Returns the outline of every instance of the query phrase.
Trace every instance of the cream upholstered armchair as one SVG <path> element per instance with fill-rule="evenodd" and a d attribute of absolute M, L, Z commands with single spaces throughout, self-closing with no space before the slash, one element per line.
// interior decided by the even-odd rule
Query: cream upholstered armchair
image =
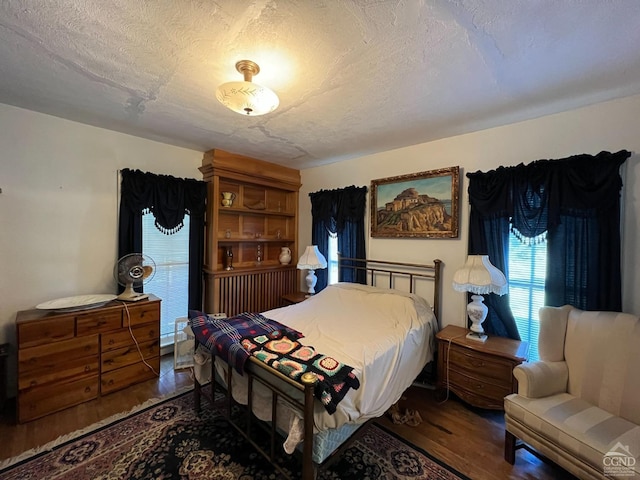
<path fill-rule="evenodd" d="M 541 361 L 520 365 L 514 369 L 514 375 L 518 381 L 518 393 L 505 397 L 505 459 L 511 463 L 515 461 L 516 437 L 581 479 L 626 478 L 640 476 L 639 462 L 640 450 L 640 320 L 637 316 L 617 312 L 583 311 L 569 306 L 559 307 L 543 307 L 540 311 L 539 349 Z"/>

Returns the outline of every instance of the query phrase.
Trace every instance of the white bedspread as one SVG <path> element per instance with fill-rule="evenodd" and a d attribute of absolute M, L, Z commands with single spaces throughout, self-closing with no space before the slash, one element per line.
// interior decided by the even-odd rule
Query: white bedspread
<path fill-rule="evenodd" d="M 437 322 L 428 303 L 418 296 L 398 291 L 348 283 L 338 283 L 330 286 L 301 303 L 265 312 L 264 315 L 304 333 L 300 343 L 312 346 L 320 353 L 330 356 L 352 367 L 361 384 L 359 390 L 351 390 L 339 404 L 337 412 L 329 416 L 320 404 L 316 404 L 315 423 L 317 429 L 336 428 L 347 422 L 361 422 L 383 415 L 388 408 L 400 399 L 403 392 L 410 386 L 427 362 L 433 359 L 435 334 L 437 330 Z"/>
<path fill-rule="evenodd" d="M 337 411 L 330 416 L 320 402 L 316 402 L 314 414 L 315 431 L 338 428 L 347 423 L 362 423 L 371 418 L 382 416 L 390 406 L 399 400 L 403 392 L 409 387 L 426 364 L 433 359 L 438 323 L 427 301 L 420 297 L 399 291 L 349 283 L 338 283 L 330 286 L 301 303 L 264 312 L 263 315 L 302 332 L 304 336 L 299 342 L 314 347 L 317 352 L 330 356 L 352 367 L 360 382 L 359 390 L 351 389 L 338 405 Z M 284 407 L 279 415 L 278 427 L 290 433 L 284 449 L 290 453 L 303 438 L 303 429 L 300 417 Z M 264 421 L 270 418 L 271 394 L 258 384 L 254 390 L 254 413 Z M 234 374 L 232 387 L 234 399 L 241 404 L 247 404 L 247 387 L 245 378 Z M 226 364 L 216 361 L 220 378 L 225 378 Z M 195 369 L 201 384 L 209 380 L 198 375 L 201 370 Z"/>

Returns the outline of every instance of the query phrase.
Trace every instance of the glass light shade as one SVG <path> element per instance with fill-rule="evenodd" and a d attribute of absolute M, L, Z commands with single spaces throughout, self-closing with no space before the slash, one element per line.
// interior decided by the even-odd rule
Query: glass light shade
<path fill-rule="evenodd" d="M 217 99 L 224 105 L 235 112 L 252 116 L 264 115 L 273 111 L 279 106 L 279 98 L 273 91 L 268 88 L 252 82 L 244 81 L 233 81 L 222 84 L 218 87 L 216 93 Z"/>
<path fill-rule="evenodd" d="M 308 269 L 313 270 L 327 267 L 327 263 L 326 259 L 319 251 L 317 246 L 313 245 L 314 246 L 307 246 L 304 252 L 300 258 L 297 265 L 297 269 Z"/>
<path fill-rule="evenodd" d="M 456 291 L 465 292 L 470 292 L 476 294 L 483 294 L 494 293 L 502 296 L 508 292 L 508 285 L 507 280 L 504 274 L 490 262 L 487 255 L 469 255 L 464 266 L 455 272 L 452 286 Z"/>

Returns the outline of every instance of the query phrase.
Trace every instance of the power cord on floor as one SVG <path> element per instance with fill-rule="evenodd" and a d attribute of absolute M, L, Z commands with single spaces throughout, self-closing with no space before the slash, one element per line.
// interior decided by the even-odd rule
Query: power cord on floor
<path fill-rule="evenodd" d="M 157 377 L 161 375 L 155 370 L 153 366 L 148 363 L 144 357 L 138 342 L 132 330 L 130 313 L 126 302 L 120 302 L 123 304 L 124 308 L 127 318 L 127 324 L 130 335 L 133 340 L 135 344 L 143 364 L 147 366 Z"/>

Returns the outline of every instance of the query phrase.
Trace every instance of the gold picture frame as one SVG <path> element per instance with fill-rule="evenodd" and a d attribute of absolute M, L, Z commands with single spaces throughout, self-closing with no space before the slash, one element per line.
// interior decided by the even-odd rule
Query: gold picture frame
<path fill-rule="evenodd" d="M 457 238 L 459 234 L 459 166 L 374 180 L 371 183 L 371 237 L 382 238 Z"/>

